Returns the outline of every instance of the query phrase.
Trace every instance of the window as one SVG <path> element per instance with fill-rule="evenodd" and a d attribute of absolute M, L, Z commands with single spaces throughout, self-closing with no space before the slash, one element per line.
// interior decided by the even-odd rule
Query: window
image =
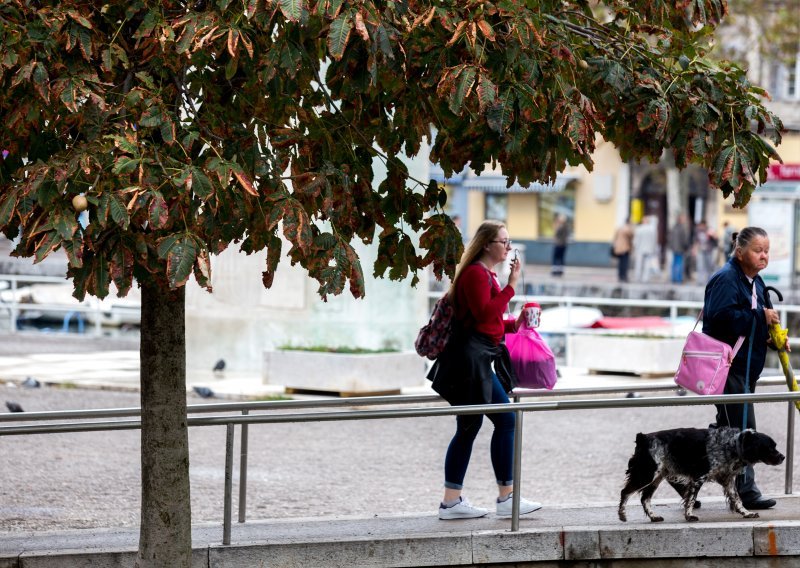
<path fill-rule="evenodd" d="M 574 227 L 575 213 L 575 191 L 574 182 L 570 182 L 562 191 L 558 192 L 539 193 L 538 221 L 540 237 L 553 237 L 555 232 L 554 223 L 556 216 L 563 214 L 567 219 L 568 227 Z"/>
<path fill-rule="evenodd" d="M 485 218 L 499 221 L 503 223 L 507 223 L 508 211 L 508 195 L 503 193 L 487 193 L 485 196 Z"/>
<path fill-rule="evenodd" d="M 776 91 L 778 100 L 800 100 L 800 58 L 793 62 L 785 65 L 779 65 L 776 70 Z"/>

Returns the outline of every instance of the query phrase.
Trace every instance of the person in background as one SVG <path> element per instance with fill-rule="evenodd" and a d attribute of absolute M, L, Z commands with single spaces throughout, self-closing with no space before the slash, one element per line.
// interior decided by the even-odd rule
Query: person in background
<path fill-rule="evenodd" d="M 628 273 L 630 261 L 630 256 L 633 249 L 633 242 L 634 232 L 629 217 L 623 224 L 616 229 L 612 243 L 612 250 L 614 255 L 618 261 L 617 270 L 619 283 L 628 282 Z"/>
<path fill-rule="evenodd" d="M 734 251 L 726 263 L 710 279 L 705 288 L 703 312 L 703 333 L 733 346 L 741 335 L 746 338 L 732 363 L 724 390 L 724 394 L 742 394 L 754 392 L 758 379 L 764 368 L 767 348 L 769 341 L 768 326 L 780 323 L 778 312 L 773 309 L 765 290 L 765 284 L 759 273 L 768 266 L 770 243 L 766 231 L 758 227 L 747 227 L 737 233 L 733 233 Z M 717 405 L 716 424 L 711 426 L 728 426 L 736 428 L 756 428 L 753 403 Z M 777 505 L 774 499 L 764 498 L 755 483 L 753 466 L 747 466 L 742 474 L 737 477 L 736 486 L 745 508 L 752 510 L 766 509 Z M 747 366 L 749 350 L 749 375 Z"/>
<path fill-rule="evenodd" d="M 493 270 L 496 265 L 507 261 L 512 245 L 506 227 L 498 221 L 486 220 L 478 229 L 464 251 L 450 288 L 447 293 L 454 306 L 453 331 L 444 350 L 436 360 L 428 375 L 434 390 L 452 405 L 505 404 L 509 402 L 508 394 L 518 383 L 503 340 L 505 333 L 515 331 L 522 323 L 523 313 L 514 320 L 504 320 L 504 313 L 515 292 L 521 269 L 520 260 L 513 258 L 507 286 L 501 287 Z M 473 506 L 461 495 L 474 441 L 482 424 L 483 415 L 457 415 L 455 434 L 447 449 L 444 467 L 445 489 L 438 513 L 439 519 L 446 520 L 482 517 L 489 513 L 487 509 Z M 495 504 L 497 516 L 511 516 L 512 500 L 515 417 L 513 411 L 487 414 L 494 427 L 490 448 L 491 459 L 498 488 L 498 497 Z M 528 514 L 541 508 L 541 504 L 520 498 L 520 514 Z"/>
<path fill-rule="evenodd" d="M 554 229 L 554 244 L 552 262 L 551 275 L 559 277 L 564 275 L 565 255 L 567 247 L 569 234 L 569 227 L 567 217 L 562 214 L 558 214 L 555 220 Z"/>
<path fill-rule="evenodd" d="M 639 282 L 649 282 L 652 278 L 654 272 L 658 262 L 658 251 L 657 232 L 656 227 L 657 219 L 652 216 L 645 216 L 634 230 L 633 247 L 635 262 L 635 280 Z"/>
<path fill-rule="evenodd" d="M 682 213 L 678 215 L 676 222 L 670 230 L 668 243 L 672 254 L 671 279 L 671 283 L 682 283 L 684 272 L 684 260 L 685 256 L 690 249 L 691 243 L 688 225 L 686 215 Z"/>
<path fill-rule="evenodd" d="M 696 280 L 697 284 L 705 285 L 716 267 L 715 257 L 717 252 L 717 247 L 718 241 L 714 231 L 709 229 L 705 220 L 701 220 L 696 226 L 694 244 L 694 252 L 696 268 Z"/>
<path fill-rule="evenodd" d="M 719 245 L 720 251 L 722 255 L 722 263 L 724 264 L 730 257 L 735 247 L 735 242 L 732 237 L 736 230 L 735 228 L 730 225 L 729 221 L 723 221 L 723 233 Z"/>

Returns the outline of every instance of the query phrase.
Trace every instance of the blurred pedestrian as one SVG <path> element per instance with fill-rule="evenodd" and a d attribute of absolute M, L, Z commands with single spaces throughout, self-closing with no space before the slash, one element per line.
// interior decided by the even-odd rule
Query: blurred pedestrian
<path fill-rule="evenodd" d="M 645 216 L 638 225 L 634 228 L 633 246 L 635 275 L 636 282 L 649 282 L 657 272 L 658 260 L 658 250 L 657 231 L 656 227 L 657 219 L 653 216 Z"/>
<path fill-rule="evenodd" d="M 716 257 L 718 240 L 713 230 L 709 229 L 705 220 L 701 220 L 696 226 L 694 242 L 694 249 L 696 277 L 697 284 L 705 285 L 716 268 Z"/>
<path fill-rule="evenodd" d="M 569 227 L 567 217 L 562 214 L 558 214 L 555 220 L 554 230 L 554 244 L 552 262 L 551 275 L 559 277 L 564 275 L 565 255 L 567 247 L 569 234 Z"/>
<path fill-rule="evenodd" d="M 668 241 L 669 247 L 672 254 L 671 275 L 671 283 L 682 283 L 684 272 L 684 258 L 690 249 L 691 243 L 687 219 L 685 214 L 682 213 L 678 215 L 676 222 L 670 230 Z"/>
<path fill-rule="evenodd" d="M 618 279 L 619 283 L 628 282 L 628 273 L 630 261 L 630 257 L 633 247 L 634 229 L 628 217 L 623 224 L 616 229 L 612 243 L 612 249 L 614 257 L 617 258 L 618 263 L 617 267 Z"/>

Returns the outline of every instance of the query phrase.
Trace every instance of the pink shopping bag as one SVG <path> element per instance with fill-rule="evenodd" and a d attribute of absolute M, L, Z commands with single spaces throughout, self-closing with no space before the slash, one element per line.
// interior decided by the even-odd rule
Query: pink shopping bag
<path fill-rule="evenodd" d="M 510 354 L 512 364 L 519 380 L 519 386 L 526 388 L 545 388 L 549 390 L 553 389 L 557 380 L 557 374 L 554 354 L 544 340 L 535 329 L 524 326 L 517 332 L 505 335 L 505 342 Z"/>

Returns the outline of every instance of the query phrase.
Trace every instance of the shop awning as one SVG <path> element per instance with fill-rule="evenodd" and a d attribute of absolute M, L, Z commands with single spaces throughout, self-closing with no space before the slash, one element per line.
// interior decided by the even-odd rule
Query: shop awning
<path fill-rule="evenodd" d="M 548 184 L 544 184 L 536 182 L 532 183 L 526 188 L 515 182 L 511 187 L 506 187 L 507 183 L 506 177 L 501 175 L 485 174 L 478 176 L 470 173 L 465 178 L 462 184 L 464 188 L 481 191 L 487 193 L 549 193 L 560 192 L 564 190 L 569 182 L 575 179 L 575 176 L 559 174 L 554 182 Z"/>

